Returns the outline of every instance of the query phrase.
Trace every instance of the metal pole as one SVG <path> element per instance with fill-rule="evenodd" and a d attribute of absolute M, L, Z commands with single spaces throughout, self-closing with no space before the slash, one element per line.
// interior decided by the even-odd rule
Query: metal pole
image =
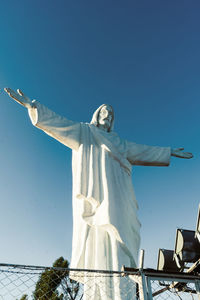
<path fill-rule="evenodd" d="M 144 264 L 144 256 L 145 252 L 144 249 L 142 249 L 140 250 L 139 265 L 139 269 L 142 270 L 143 270 Z"/>
<path fill-rule="evenodd" d="M 200 280 L 195 280 L 195 284 L 196 290 L 198 297 L 199 300 L 200 300 Z"/>

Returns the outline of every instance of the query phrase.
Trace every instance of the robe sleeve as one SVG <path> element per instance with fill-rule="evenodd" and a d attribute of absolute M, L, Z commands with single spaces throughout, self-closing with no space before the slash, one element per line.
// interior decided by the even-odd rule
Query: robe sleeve
<path fill-rule="evenodd" d="M 36 101 L 33 101 L 33 107 L 29 109 L 28 110 L 29 116 L 33 125 L 44 131 L 47 134 L 66 146 L 74 150 L 78 150 L 80 143 L 80 139 L 81 123 L 76 123 L 58 115 L 43 105 Z"/>
<path fill-rule="evenodd" d="M 171 152 L 171 148 L 169 147 L 165 147 L 151 146 L 138 144 L 130 142 L 127 142 L 127 158 L 129 162 L 133 165 L 154 166 L 168 166 L 170 163 Z"/>

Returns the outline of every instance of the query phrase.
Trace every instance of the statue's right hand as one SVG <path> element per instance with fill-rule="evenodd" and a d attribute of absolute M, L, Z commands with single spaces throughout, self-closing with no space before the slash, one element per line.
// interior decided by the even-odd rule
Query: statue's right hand
<path fill-rule="evenodd" d="M 27 108 L 31 108 L 33 105 L 31 99 L 24 95 L 24 93 L 19 89 L 18 88 L 16 93 L 14 90 L 13 90 L 9 88 L 4 88 L 4 91 L 13 99 L 20 104 L 26 107 Z"/>

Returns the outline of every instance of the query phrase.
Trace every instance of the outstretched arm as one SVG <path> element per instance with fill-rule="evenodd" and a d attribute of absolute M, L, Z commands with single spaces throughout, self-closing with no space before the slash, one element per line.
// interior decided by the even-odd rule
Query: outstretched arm
<path fill-rule="evenodd" d="M 171 148 L 169 147 L 148 146 L 148 145 L 137 144 L 132 142 L 127 142 L 127 150 L 128 148 L 127 154 L 127 158 L 132 165 L 154 166 L 168 166 L 170 163 L 171 152 Z"/>
<path fill-rule="evenodd" d="M 9 88 L 4 89 L 10 97 L 20 104 L 24 106 L 28 109 L 29 116 L 33 125 L 44 131 L 44 132 L 60 142 L 66 146 L 74 150 L 78 150 L 80 143 L 81 124 L 67 119 L 55 113 L 46 107 L 35 100 L 31 101 L 31 99 L 24 95 L 24 93 L 20 90 L 15 91 Z"/>
<path fill-rule="evenodd" d="M 170 157 L 173 156 L 188 159 L 193 157 L 192 153 L 186 152 L 182 152 L 183 148 L 172 149 L 169 147 L 162 147 L 154 146 L 142 145 L 130 142 L 127 142 L 128 149 L 127 154 L 127 158 L 131 164 L 137 165 L 150 166 L 168 166 L 170 162 Z"/>

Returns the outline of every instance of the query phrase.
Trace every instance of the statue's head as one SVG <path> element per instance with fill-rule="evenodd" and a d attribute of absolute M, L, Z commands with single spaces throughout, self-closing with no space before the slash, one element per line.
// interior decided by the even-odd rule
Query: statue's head
<path fill-rule="evenodd" d="M 112 106 L 107 104 L 102 104 L 94 113 L 92 119 L 90 123 L 93 124 L 98 127 L 103 129 L 108 132 L 109 132 L 113 129 L 114 121 L 114 112 Z"/>

